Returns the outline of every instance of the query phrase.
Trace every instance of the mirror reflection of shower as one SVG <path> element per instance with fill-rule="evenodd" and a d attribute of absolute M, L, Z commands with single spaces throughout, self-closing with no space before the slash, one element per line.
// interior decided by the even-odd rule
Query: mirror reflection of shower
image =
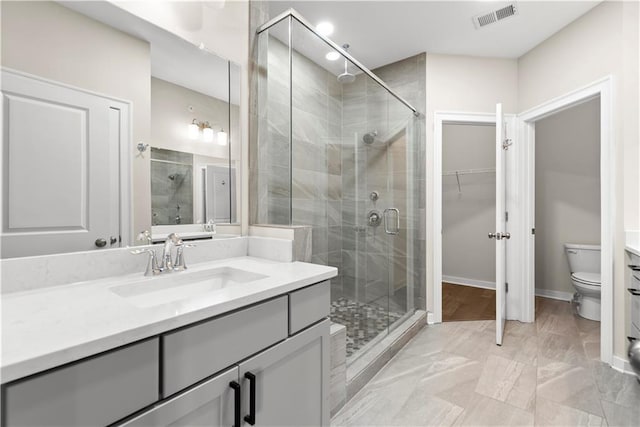
<path fill-rule="evenodd" d="M 344 72 L 337 77 L 338 82 L 344 84 L 352 83 L 354 82 L 356 78 L 354 74 L 350 73 L 348 70 L 348 61 L 345 57 L 344 62 Z M 346 43 L 342 46 L 345 51 L 347 51 L 350 46 L 350 45 Z"/>

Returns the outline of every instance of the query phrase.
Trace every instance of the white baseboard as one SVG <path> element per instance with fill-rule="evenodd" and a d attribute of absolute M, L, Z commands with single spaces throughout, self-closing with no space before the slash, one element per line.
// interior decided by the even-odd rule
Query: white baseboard
<path fill-rule="evenodd" d="M 569 292 L 553 290 L 535 288 L 535 295 L 548 298 L 565 301 L 572 301 L 574 293 Z"/>
<path fill-rule="evenodd" d="M 459 277 L 454 276 L 442 275 L 442 281 L 445 282 L 456 285 L 461 285 L 474 287 L 486 289 L 490 289 L 495 290 L 495 282 L 491 282 Z"/>
<path fill-rule="evenodd" d="M 435 324 L 435 316 L 433 312 L 427 312 L 427 324 L 432 325 L 430 324 Z"/>
<path fill-rule="evenodd" d="M 630 375 L 635 375 L 635 374 L 631 368 L 628 361 L 620 357 L 614 355 L 612 359 L 612 368 L 622 373 L 624 373 Z"/>

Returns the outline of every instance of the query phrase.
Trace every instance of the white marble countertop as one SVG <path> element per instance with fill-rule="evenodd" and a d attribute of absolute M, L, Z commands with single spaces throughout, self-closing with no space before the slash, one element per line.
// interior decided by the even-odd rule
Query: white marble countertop
<path fill-rule="evenodd" d="M 299 262 L 288 263 L 249 257 L 240 257 L 191 265 L 188 271 L 171 274 L 176 276 L 218 267 L 231 267 L 265 275 L 269 277 L 243 284 L 231 286 L 170 303 L 144 308 L 139 307 L 109 289 L 143 279 L 142 272 L 124 276 L 8 294 L 2 296 L 2 352 L 0 376 L 3 384 L 26 376 L 211 317 L 321 281 L 337 276 L 337 268 Z"/>
<path fill-rule="evenodd" d="M 635 255 L 640 256 L 640 234 L 639 230 L 634 232 L 626 232 L 625 245 L 625 249 L 631 253 Z"/>

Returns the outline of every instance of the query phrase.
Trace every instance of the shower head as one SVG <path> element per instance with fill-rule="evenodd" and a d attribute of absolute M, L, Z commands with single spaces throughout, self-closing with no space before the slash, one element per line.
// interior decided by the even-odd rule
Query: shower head
<path fill-rule="evenodd" d="M 345 57 L 344 64 L 344 73 L 341 74 L 337 76 L 337 78 L 338 82 L 343 84 L 347 83 L 351 83 L 355 81 L 356 77 L 356 76 L 348 71 L 348 62 L 346 58 Z M 349 48 L 349 44 L 345 44 L 341 47 L 343 47 L 345 51 Z"/>
<path fill-rule="evenodd" d="M 355 81 L 356 77 L 352 74 L 347 71 L 344 72 L 337 77 L 338 82 L 341 83 L 351 83 Z"/>
<path fill-rule="evenodd" d="M 378 135 L 377 131 L 373 130 L 375 131 L 369 132 L 363 135 L 362 140 L 365 144 L 369 145 L 373 143 L 374 142 L 377 135 Z"/>

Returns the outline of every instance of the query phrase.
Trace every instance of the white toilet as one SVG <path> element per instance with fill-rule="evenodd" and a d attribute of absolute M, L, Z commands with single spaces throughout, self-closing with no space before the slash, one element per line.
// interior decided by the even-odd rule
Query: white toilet
<path fill-rule="evenodd" d="M 590 320 L 600 321 L 601 289 L 601 249 L 599 245 L 586 245 L 565 243 L 565 252 L 567 256 L 571 273 L 571 281 L 577 292 L 576 299 L 578 306 L 577 311 L 580 316 Z"/>

